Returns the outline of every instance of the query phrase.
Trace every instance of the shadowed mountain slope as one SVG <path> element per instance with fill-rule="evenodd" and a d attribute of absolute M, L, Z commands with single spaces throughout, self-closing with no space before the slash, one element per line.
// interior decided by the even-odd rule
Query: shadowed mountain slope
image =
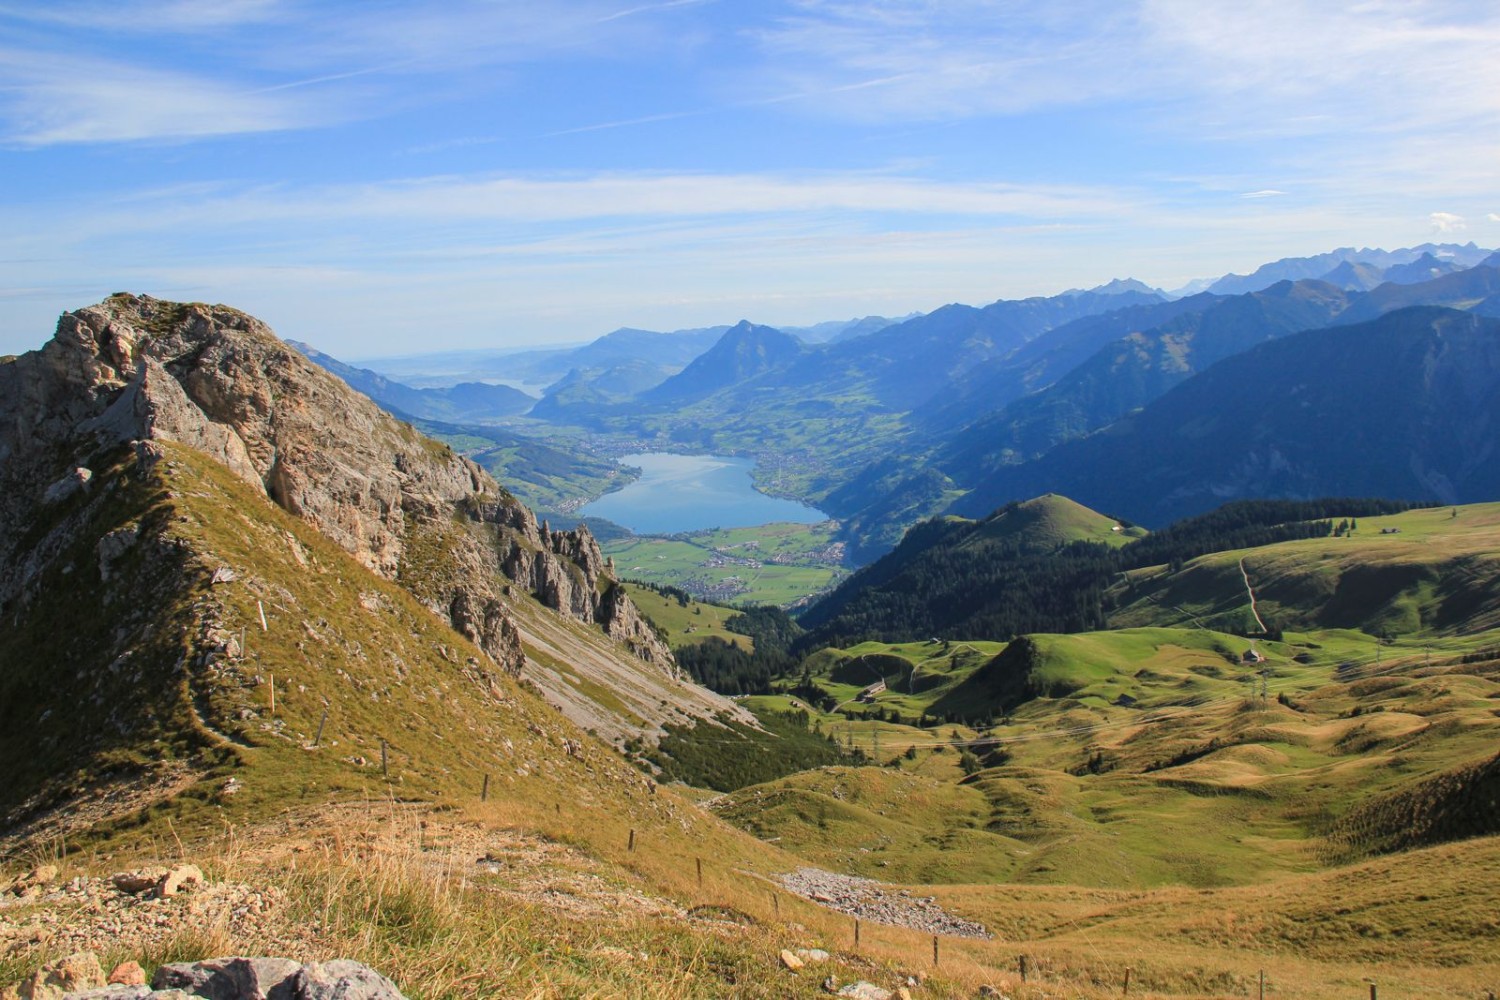
<path fill-rule="evenodd" d="M 987 509 L 1015 497 L 1053 489 L 1146 524 L 1162 524 L 1237 497 L 1266 496 L 1366 495 L 1469 502 L 1500 496 L 1500 464 L 1494 461 L 1500 424 L 1500 321 L 1451 310 L 1416 306 L 1368 323 L 1308 332 L 1277 340 L 1225 361 L 1181 385 L 1142 411 L 1094 436 L 1062 445 L 1035 462 L 997 469 L 953 507 L 957 513 Z"/>

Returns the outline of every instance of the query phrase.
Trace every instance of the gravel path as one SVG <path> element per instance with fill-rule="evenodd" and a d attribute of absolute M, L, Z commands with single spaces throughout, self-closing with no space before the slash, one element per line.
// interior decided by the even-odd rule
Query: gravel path
<path fill-rule="evenodd" d="M 929 933 L 960 937 L 991 939 L 991 933 L 982 925 L 954 916 L 937 905 L 934 898 L 914 896 L 908 891 L 889 889 L 870 879 L 839 874 L 811 867 L 805 867 L 777 877 L 782 885 L 789 891 L 840 912 L 876 922 L 915 929 Z"/>

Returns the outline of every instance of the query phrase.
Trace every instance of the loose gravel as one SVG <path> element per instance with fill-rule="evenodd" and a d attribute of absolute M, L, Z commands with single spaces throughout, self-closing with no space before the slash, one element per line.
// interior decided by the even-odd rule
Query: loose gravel
<path fill-rule="evenodd" d="M 913 896 L 908 890 L 890 889 L 873 880 L 835 873 L 811 867 L 805 867 L 776 877 L 788 891 L 840 912 L 875 922 L 919 930 L 929 933 L 958 937 L 990 939 L 994 936 L 982 925 L 954 916 L 938 906 L 934 897 Z"/>

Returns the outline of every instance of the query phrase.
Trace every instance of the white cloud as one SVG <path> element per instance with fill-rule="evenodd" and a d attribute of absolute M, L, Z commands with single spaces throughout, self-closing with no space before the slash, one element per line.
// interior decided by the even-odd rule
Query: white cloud
<path fill-rule="evenodd" d="M 1286 192 L 1274 189 L 1264 189 L 1260 190 L 1242 193 L 1239 197 L 1243 199 L 1260 199 L 1284 196 Z"/>
<path fill-rule="evenodd" d="M 1466 220 L 1461 216 L 1446 212 L 1434 212 L 1428 215 L 1434 232 L 1444 234 L 1458 233 L 1468 228 Z"/>
<path fill-rule="evenodd" d="M 194 75 L 143 68 L 95 60 L 83 71 L 73 63 L 11 50 L 0 50 L 0 103 L 7 124 L 4 139 L 21 146 L 173 139 L 271 131 L 310 126 L 327 117 L 326 109 L 305 98 L 252 93 L 223 82 Z"/>
<path fill-rule="evenodd" d="M 1490 213 L 1487 215 L 1488 221 L 1500 223 L 1500 213 Z"/>

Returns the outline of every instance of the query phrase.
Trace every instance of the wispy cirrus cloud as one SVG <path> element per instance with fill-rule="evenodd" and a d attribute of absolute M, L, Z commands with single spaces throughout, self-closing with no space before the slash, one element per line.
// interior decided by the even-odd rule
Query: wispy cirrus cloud
<path fill-rule="evenodd" d="M 286 0 L 217 0 L 210 4 L 197 0 L 115 0 L 111 2 L 54 0 L 46 4 L 0 3 L 0 17 L 33 24 L 130 34 L 157 34 L 215 32 L 246 25 L 273 22 L 287 17 L 292 9 Z"/>
<path fill-rule="evenodd" d="M 1492 120 L 1500 111 L 1500 64 L 1491 56 L 1500 40 L 1500 10 L 1481 0 L 1442 0 L 1420 5 L 1384 0 L 1341 6 L 1298 0 L 1251 0 L 1236 4 L 1173 0 L 1058 5 L 1034 0 L 1003 3 L 963 0 L 937 5 L 916 0 L 880 0 L 864 3 L 799 0 L 791 12 L 754 34 L 765 53 L 768 79 L 791 78 L 813 93 L 822 81 L 874 74 L 900 79 L 881 93 L 824 103 L 825 113 L 871 119 L 923 120 L 1021 113 L 1072 104 L 1126 105 L 1140 100 L 1163 101 L 1161 120 L 1252 133 L 1308 134 L 1337 128 L 1423 129 L 1456 120 Z"/>
<path fill-rule="evenodd" d="M 587 0 L 563 6 L 457 0 L 438 6 L 407 0 L 382 5 L 377 14 L 286 0 L 230 0 L 212 5 L 189 0 L 128 0 L 115 4 L 88 2 L 31 6 L 0 3 L 0 31 L 12 27 L 10 44 L 0 47 L 0 139 L 21 146 L 180 140 L 327 126 L 390 113 L 392 109 L 472 97 L 498 85 L 496 68 L 620 50 L 650 49 L 652 12 L 699 5 L 685 2 L 653 4 L 625 10 L 603 0 Z"/>
<path fill-rule="evenodd" d="M 174 140 L 303 128 L 330 120 L 333 109 L 322 101 L 252 92 L 202 75 L 139 67 L 95 59 L 84 73 L 72 64 L 26 52 L 0 49 L 0 107 L 4 112 L 4 140 L 16 146 L 38 147 L 62 144 Z"/>
<path fill-rule="evenodd" d="M 89 214 L 96 232 L 171 228 L 186 220 L 223 227 L 342 222 L 374 227 L 411 223 L 449 227 L 456 221 L 475 227 L 490 224 L 573 224 L 595 220 L 642 218 L 660 220 L 745 216 L 865 216 L 890 215 L 1005 218 L 1023 221 L 1095 220 L 1134 212 L 1130 198 L 1112 190 L 1082 186 L 952 182 L 870 172 L 749 173 L 611 172 L 557 176 L 436 176 L 372 183 L 290 188 L 280 186 L 168 188 L 115 202 L 120 208 L 97 206 Z"/>

